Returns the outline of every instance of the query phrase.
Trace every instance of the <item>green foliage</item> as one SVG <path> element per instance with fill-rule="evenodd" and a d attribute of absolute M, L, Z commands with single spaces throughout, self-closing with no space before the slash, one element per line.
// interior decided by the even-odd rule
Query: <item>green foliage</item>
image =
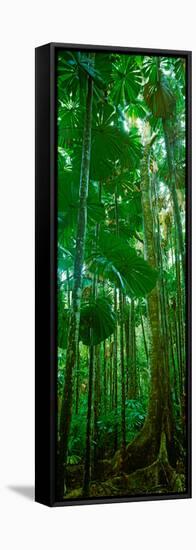
<path fill-rule="evenodd" d="M 117 161 L 122 166 L 126 168 L 131 167 L 131 147 L 134 148 L 134 145 L 125 131 L 109 124 L 106 123 L 98 125 L 92 132 L 92 146 L 91 169 L 91 178 L 97 180 L 103 180 L 111 175 Z"/>
<path fill-rule="evenodd" d="M 136 400 L 127 400 L 126 403 L 126 417 L 128 433 L 128 440 L 131 441 L 136 436 L 138 432 L 142 427 L 144 423 L 146 415 L 146 409 L 145 402 L 140 401 Z"/>
<path fill-rule="evenodd" d="M 98 109 L 93 121 L 92 132 L 91 159 L 91 169 L 90 171 L 91 179 L 95 181 L 103 181 L 109 177 L 115 172 L 115 167 L 126 169 L 130 169 L 136 166 L 141 157 L 141 146 L 138 132 L 134 129 L 128 133 L 123 126 L 115 123 L 117 121 L 115 109 L 107 104 Z M 66 143 L 72 144 L 73 148 L 72 155 L 70 159 L 70 163 L 72 167 L 72 172 L 66 170 L 67 186 L 69 182 L 77 179 L 79 186 L 79 176 L 82 152 L 83 126 L 82 124 L 69 127 L 69 121 L 66 127 L 64 118 L 63 117 L 59 123 L 59 134 L 60 142 L 64 147 Z M 59 176 L 62 177 L 64 173 Z"/>
<path fill-rule="evenodd" d="M 144 88 L 144 97 L 146 102 L 153 114 L 157 118 L 167 118 L 173 113 L 175 106 L 175 99 L 166 81 L 162 77 L 162 81 L 158 81 L 154 84 L 150 82 L 147 83 Z"/>
<path fill-rule="evenodd" d="M 110 300 L 106 297 L 98 296 L 97 298 L 93 299 L 86 303 L 83 303 L 81 307 L 81 316 L 80 333 L 80 337 L 84 344 L 88 346 L 93 345 L 99 344 L 109 337 L 115 330 L 115 315 L 112 308 Z"/>
<path fill-rule="evenodd" d="M 132 102 L 136 100 L 140 90 L 141 80 L 141 73 L 137 66 L 133 57 L 123 55 L 118 57 L 118 59 L 113 63 L 112 79 L 113 83 L 110 94 L 110 97 L 114 104 L 123 106 Z"/>
<path fill-rule="evenodd" d="M 107 411 L 107 414 L 101 413 L 98 421 L 99 435 L 99 443 L 94 440 L 92 442 L 93 449 L 98 443 L 99 449 L 105 449 L 108 456 L 112 456 L 113 452 L 114 435 L 116 430 L 118 435 L 119 441 L 121 436 L 121 405 L 119 404 L 116 411 Z M 72 427 L 69 442 L 68 464 L 76 464 L 80 463 L 84 455 L 85 449 L 85 402 L 83 402 L 80 409 L 80 414 L 79 418 L 74 412 L 72 423 Z M 126 400 L 126 414 L 127 432 L 128 440 L 131 441 L 138 433 L 144 422 L 146 414 L 146 405 L 140 400 Z"/>
<path fill-rule="evenodd" d="M 98 244 L 99 253 L 92 259 L 90 266 L 90 270 L 95 272 L 100 276 L 114 283 L 126 293 L 132 297 L 137 297 L 144 296 L 150 292 L 156 284 L 157 274 L 142 257 L 138 255 L 134 249 L 130 247 L 129 243 L 123 239 L 106 231 L 100 233 Z"/>
<path fill-rule="evenodd" d="M 58 406 L 60 412 L 66 374 L 66 353 L 69 321 L 73 306 L 73 291 L 82 273 L 82 281 L 75 298 L 80 310 L 78 355 L 70 377 L 70 389 L 73 397 L 70 412 L 71 422 L 66 459 L 70 469 L 82 471 L 87 451 L 87 424 L 90 428 L 88 448 L 92 475 L 96 475 L 97 460 L 111 459 L 123 443 L 123 414 L 125 418 L 125 437 L 127 445 L 140 433 L 146 418 L 154 379 L 152 373 L 152 345 L 156 347 L 156 341 L 161 343 L 160 352 L 168 369 L 169 405 L 174 421 L 172 460 L 175 466 L 176 456 L 186 462 L 184 421 L 185 391 L 184 385 L 185 361 L 184 331 L 185 315 L 184 306 L 185 300 L 182 261 L 179 245 L 178 228 L 174 214 L 171 179 L 168 169 L 168 147 L 170 151 L 173 174 L 172 183 L 176 190 L 178 213 L 182 228 L 182 240 L 185 238 L 185 186 L 186 164 L 185 60 L 180 58 L 130 55 L 102 52 L 93 53 L 60 51 L 58 56 L 57 79 L 57 136 L 58 142 L 57 175 L 58 195 L 57 200 L 58 218 L 57 297 L 58 336 Z M 84 135 L 87 83 L 93 79 L 93 92 L 89 180 L 86 186 L 87 202 L 81 211 L 86 223 L 84 239 L 77 239 L 79 224 L 81 165 L 84 148 Z M 149 180 L 149 214 L 152 220 L 151 237 L 157 269 L 153 269 L 145 259 L 148 255 L 144 223 L 143 162 L 146 158 L 146 175 Z M 153 309 L 148 306 L 155 293 L 158 303 L 160 341 L 153 337 Z M 164 393 L 166 386 L 160 370 L 161 392 L 156 388 L 158 399 L 167 398 Z M 148 159 L 143 155 L 154 131 L 157 137 L 152 144 Z M 90 371 L 92 367 L 92 403 L 89 409 Z M 79 249 L 81 264 L 76 270 L 75 260 Z M 89 352 L 89 346 L 94 346 L 93 361 Z M 168 137 L 167 148 L 165 141 L 165 129 Z"/>
<path fill-rule="evenodd" d="M 72 96 L 74 100 L 80 98 L 80 102 L 82 98 L 82 94 L 86 91 L 86 81 L 88 76 L 92 77 L 96 86 L 99 88 L 104 89 L 105 85 L 103 80 L 100 74 L 94 65 L 94 56 L 81 52 L 68 51 L 66 52 L 61 52 L 58 59 L 58 64 L 57 68 L 58 74 L 58 83 L 59 87 L 62 92 L 65 90 L 66 93 Z"/>
<path fill-rule="evenodd" d="M 66 249 L 61 245 L 59 243 L 58 248 L 58 271 L 61 272 L 59 273 L 64 272 L 73 267 L 73 257 L 71 252 L 69 251 L 71 250 Z"/>
<path fill-rule="evenodd" d="M 81 460 L 81 457 L 77 455 L 68 455 L 67 462 L 67 464 L 74 465 L 79 464 Z"/>
<path fill-rule="evenodd" d="M 68 173 L 65 171 L 59 173 L 58 186 L 59 192 L 58 197 L 59 219 L 60 219 L 64 229 L 69 232 L 76 227 L 77 219 L 78 215 L 79 201 L 79 172 L 77 180 L 75 176 L 73 177 L 74 170 L 72 170 Z M 98 188 L 95 182 L 92 182 L 89 192 L 87 204 L 88 220 L 94 225 L 95 222 L 99 222 L 103 220 L 105 216 L 104 204 L 99 202 L 99 197 Z"/>
<path fill-rule="evenodd" d="M 144 71 L 148 77 L 148 80 L 144 87 L 144 98 L 148 106 L 153 114 L 155 118 L 161 118 L 166 119 L 170 116 L 174 114 L 176 99 L 173 91 L 165 74 L 165 65 L 167 70 L 167 62 L 165 63 L 165 60 L 160 61 L 160 58 L 153 58 L 147 59 L 144 65 Z"/>

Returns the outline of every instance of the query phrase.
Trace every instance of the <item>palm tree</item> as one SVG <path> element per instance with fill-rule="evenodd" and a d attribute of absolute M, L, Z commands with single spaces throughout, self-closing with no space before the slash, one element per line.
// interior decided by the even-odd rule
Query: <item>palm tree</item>
<path fill-rule="evenodd" d="M 69 328 L 67 348 L 64 386 L 60 422 L 58 462 L 58 495 L 60 499 L 64 496 L 65 469 L 69 431 L 70 427 L 72 404 L 72 381 L 73 371 L 76 361 L 79 336 L 80 308 L 82 276 L 82 272 L 84 257 L 87 217 L 87 204 L 90 164 L 91 142 L 92 111 L 93 93 L 93 80 L 91 75 L 88 75 L 87 80 L 86 109 L 84 125 L 84 130 L 82 156 L 80 179 L 79 204 L 77 227 L 75 260 L 74 264 L 73 279 L 74 283 L 72 295 L 72 307 L 69 324 Z"/>

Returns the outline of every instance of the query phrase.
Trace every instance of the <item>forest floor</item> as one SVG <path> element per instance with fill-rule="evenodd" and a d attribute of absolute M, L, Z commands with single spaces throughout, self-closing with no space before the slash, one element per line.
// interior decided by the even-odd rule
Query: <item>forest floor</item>
<path fill-rule="evenodd" d="M 115 474 L 109 471 L 109 460 L 101 461 L 99 472 L 99 479 L 92 480 L 90 485 L 89 492 L 89 497 L 126 496 L 181 493 L 186 492 L 185 481 L 185 475 L 177 472 L 167 464 L 163 464 L 159 458 L 154 463 L 145 468 L 139 469 L 129 475 L 121 472 Z M 67 492 L 65 498 L 70 499 L 83 497 L 82 493 L 83 465 L 70 465 L 68 469 L 68 477 Z"/>

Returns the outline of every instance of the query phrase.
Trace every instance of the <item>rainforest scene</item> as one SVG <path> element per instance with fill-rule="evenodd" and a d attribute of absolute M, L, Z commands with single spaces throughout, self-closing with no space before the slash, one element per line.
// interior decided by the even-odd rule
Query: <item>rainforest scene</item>
<path fill-rule="evenodd" d="M 57 111 L 57 308 L 58 325 L 57 334 L 58 358 L 57 381 L 57 500 L 120 497 L 133 497 L 139 495 L 160 495 L 185 493 L 187 489 L 186 463 L 187 457 L 186 287 L 185 282 L 186 246 L 186 63 L 184 58 L 101 51 L 94 52 L 58 49 L 56 63 Z"/>

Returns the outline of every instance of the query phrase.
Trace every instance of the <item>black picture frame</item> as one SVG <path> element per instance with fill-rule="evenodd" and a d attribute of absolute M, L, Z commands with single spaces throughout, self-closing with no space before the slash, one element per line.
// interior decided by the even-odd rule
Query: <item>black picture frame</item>
<path fill-rule="evenodd" d="M 35 227 L 36 231 L 35 280 L 36 284 L 35 295 L 35 501 L 50 506 L 61 506 L 87 504 L 142 501 L 191 498 L 191 287 L 191 137 L 191 67 L 192 55 L 190 51 L 170 50 L 165 49 L 135 48 L 55 43 L 50 43 L 35 49 L 35 185 L 36 191 L 35 196 L 36 214 Z M 57 269 L 56 248 L 56 220 L 57 206 L 55 181 L 56 177 L 56 93 L 55 64 L 56 52 L 60 49 L 87 51 L 104 51 L 174 57 L 183 57 L 186 61 L 186 172 L 187 195 L 186 200 L 186 340 L 187 364 L 188 369 L 187 384 L 187 481 L 187 492 L 182 494 L 150 495 L 117 498 L 113 497 L 80 499 L 59 502 L 55 500 L 56 466 L 56 347 L 57 340 L 56 335 L 57 318 L 56 313 L 56 273 Z"/>

